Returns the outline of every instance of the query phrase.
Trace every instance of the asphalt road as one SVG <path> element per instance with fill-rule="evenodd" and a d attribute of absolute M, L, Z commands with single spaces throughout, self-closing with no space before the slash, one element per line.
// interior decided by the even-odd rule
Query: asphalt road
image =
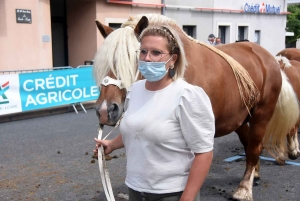
<path fill-rule="evenodd" d="M 97 120 L 94 110 L 90 109 L 87 114 L 80 111 L 78 115 L 72 112 L 56 115 L 4 123 L 0 123 L 0 201 L 24 200 L 73 201 L 106 200 L 102 187 L 97 160 L 93 162 L 94 137 L 97 137 Z M 223 160 L 244 152 L 236 134 L 233 133 L 227 136 L 216 139 L 215 144 L 213 165 L 201 191 L 201 200 L 208 201 L 220 201 L 231 200 L 231 194 L 237 187 L 243 175 L 245 168 L 245 162 L 244 158 L 229 163 Z M 253 196 L 255 201 L 293 201 L 300 200 L 300 166 L 289 165 L 279 166 L 270 161 L 261 160 L 261 175 L 262 179 L 259 185 L 253 187 Z M 126 158 L 124 148 L 115 152 L 110 156 L 115 156 L 108 164 L 114 193 L 127 193 L 127 188 L 124 183 L 126 172 L 125 168 Z M 109 138 L 115 137 L 118 133 L 117 128 Z M 111 127 L 105 127 L 104 133 L 108 133 Z M 300 158 L 292 162 L 300 163 Z M 270 157 L 267 153 L 262 153 L 266 157 Z M 122 201 L 123 199 L 116 198 L 117 201 Z"/>

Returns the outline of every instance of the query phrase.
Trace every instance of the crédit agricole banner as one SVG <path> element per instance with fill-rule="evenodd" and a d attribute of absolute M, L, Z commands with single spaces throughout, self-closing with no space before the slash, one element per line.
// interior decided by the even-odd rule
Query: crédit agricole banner
<path fill-rule="evenodd" d="M 22 112 L 46 108 L 87 101 L 96 100 L 100 94 L 99 89 L 96 85 L 92 75 L 92 67 L 87 67 L 81 68 L 47 71 L 45 72 L 39 72 L 16 74 L 12 74 L 0 75 L 0 115 Z"/>

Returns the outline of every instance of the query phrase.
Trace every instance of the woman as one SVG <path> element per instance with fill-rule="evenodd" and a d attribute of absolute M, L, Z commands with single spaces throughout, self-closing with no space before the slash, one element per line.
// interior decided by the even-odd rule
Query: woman
<path fill-rule="evenodd" d="M 214 116 L 209 98 L 202 88 L 191 85 L 184 81 L 183 77 L 186 66 L 185 53 L 180 39 L 174 30 L 169 27 L 149 27 L 144 29 L 140 36 L 141 48 L 137 51 L 139 55 L 139 71 L 146 79 L 135 82 L 128 92 L 125 103 L 125 113 L 120 125 L 121 134 L 112 140 L 96 140 L 96 153 L 99 146 L 103 145 L 106 155 L 119 148 L 125 147 L 127 158 L 127 173 L 125 182 L 129 189 L 129 201 L 153 200 L 164 201 L 190 201 L 199 200 L 199 191 L 208 173 L 213 157 L 213 144 L 215 128 Z"/>

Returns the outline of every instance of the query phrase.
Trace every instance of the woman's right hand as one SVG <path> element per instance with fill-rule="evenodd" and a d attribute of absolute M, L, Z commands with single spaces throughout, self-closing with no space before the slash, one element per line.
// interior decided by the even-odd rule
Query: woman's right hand
<path fill-rule="evenodd" d="M 100 140 L 96 138 L 93 139 L 96 141 L 96 146 L 95 150 L 93 150 L 95 156 L 98 156 L 98 148 L 101 146 L 103 146 L 105 155 L 110 154 L 113 150 L 112 146 L 111 145 L 111 140 Z"/>
<path fill-rule="evenodd" d="M 105 147 L 104 148 L 104 153 L 105 155 L 109 154 L 115 150 L 118 149 L 123 148 L 124 146 L 122 138 L 123 137 L 119 134 L 117 137 L 111 140 L 100 140 L 96 138 L 93 139 L 96 141 L 96 149 L 94 151 L 94 155 L 97 156 L 98 156 L 98 148 L 101 146 Z"/>

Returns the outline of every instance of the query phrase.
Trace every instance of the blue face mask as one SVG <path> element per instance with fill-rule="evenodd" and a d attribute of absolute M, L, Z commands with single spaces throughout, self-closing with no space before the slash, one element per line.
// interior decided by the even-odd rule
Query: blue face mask
<path fill-rule="evenodd" d="M 161 80 L 166 74 L 169 71 L 167 70 L 166 69 L 166 63 L 168 63 L 173 56 L 173 54 L 168 61 L 164 62 L 151 62 L 139 61 L 139 65 L 138 68 L 140 72 L 149 82 L 153 82 Z"/>

